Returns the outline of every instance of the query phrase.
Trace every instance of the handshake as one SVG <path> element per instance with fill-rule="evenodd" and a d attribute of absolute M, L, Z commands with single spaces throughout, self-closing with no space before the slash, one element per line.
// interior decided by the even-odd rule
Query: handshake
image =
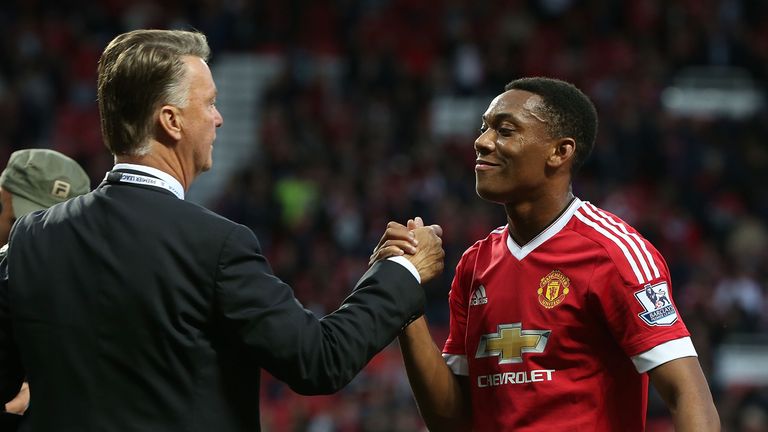
<path fill-rule="evenodd" d="M 397 256 L 403 256 L 415 266 L 421 279 L 422 284 L 434 278 L 443 271 L 445 254 L 442 245 L 442 228 L 438 225 L 424 226 L 423 220 L 419 217 L 408 221 L 406 226 L 395 222 L 389 222 L 386 230 L 373 252 L 369 260 L 369 265 L 386 258 Z"/>

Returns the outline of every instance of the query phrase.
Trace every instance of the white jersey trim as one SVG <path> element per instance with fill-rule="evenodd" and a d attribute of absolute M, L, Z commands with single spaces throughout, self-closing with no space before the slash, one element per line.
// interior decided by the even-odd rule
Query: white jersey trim
<path fill-rule="evenodd" d="M 629 236 L 621 232 L 614 224 L 609 224 L 607 220 L 599 216 L 591 209 L 589 205 L 585 203 L 585 204 L 582 208 L 585 213 L 594 221 L 599 223 L 621 239 L 631 248 L 635 258 L 636 258 L 642 268 L 646 281 L 650 281 L 652 278 L 649 267 L 644 257 L 639 250 L 636 244 Z"/>
<path fill-rule="evenodd" d="M 698 355 L 689 336 L 673 340 L 661 344 L 647 351 L 632 357 L 631 359 L 639 373 L 644 373 L 667 362 L 680 358 L 689 357 L 697 357 Z"/>
<path fill-rule="evenodd" d="M 442 357 L 448 366 L 455 375 L 465 376 L 469 376 L 468 367 L 468 363 L 466 355 L 450 354 L 446 353 L 442 353 Z"/>
<path fill-rule="evenodd" d="M 635 260 L 626 247 L 619 239 L 580 213 L 576 212 L 575 215 L 578 219 L 615 243 L 620 248 L 631 267 L 639 284 L 643 284 L 645 281 L 639 269 Z"/>
<path fill-rule="evenodd" d="M 520 261 L 542 244 L 557 234 L 570 220 L 582 204 L 582 201 L 578 198 L 574 197 L 573 201 L 569 205 L 563 213 L 547 228 L 522 247 L 515 242 L 510 235 L 507 235 L 507 244 L 508 248 L 514 257 Z"/>
<path fill-rule="evenodd" d="M 601 216 L 612 225 L 618 228 L 626 235 L 632 238 L 642 248 L 644 256 L 653 271 L 653 279 L 654 278 L 659 278 L 660 274 L 659 270 L 651 254 L 647 248 L 645 240 L 636 233 L 630 233 L 627 229 L 625 224 L 618 222 L 602 210 L 588 202 L 585 202 L 586 206 Z M 645 269 L 645 262 L 639 252 L 628 238 L 627 240 L 636 252 L 638 259 L 642 261 L 644 267 Z M 650 279 L 652 278 L 650 274 L 646 270 L 646 276 Z"/>

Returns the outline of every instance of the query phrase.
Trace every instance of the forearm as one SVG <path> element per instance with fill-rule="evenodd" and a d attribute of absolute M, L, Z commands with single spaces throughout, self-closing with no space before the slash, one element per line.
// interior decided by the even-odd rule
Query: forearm
<path fill-rule="evenodd" d="M 422 317 L 410 324 L 399 338 L 400 345 L 406 370 L 413 393 L 422 416 L 429 429 L 435 431 L 464 431 L 470 429 L 471 422 L 470 405 L 468 399 L 468 388 L 463 388 L 459 380 L 448 367 L 443 360 L 440 351 L 434 343 L 428 329 L 426 320 Z"/>
<path fill-rule="evenodd" d="M 720 431 L 720 418 L 718 415 L 708 389 L 696 389 L 695 387 L 680 391 L 677 395 L 670 397 L 667 401 L 667 406 L 671 414 L 677 432 L 715 432 Z"/>
<path fill-rule="evenodd" d="M 295 347 L 297 353 L 302 353 L 296 359 L 296 367 L 285 368 L 295 360 L 288 358 L 281 359 L 279 367 L 291 371 L 283 379 L 297 392 L 305 395 L 335 393 L 352 380 L 374 355 L 392 342 L 398 335 L 405 324 L 422 313 L 424 298 L 423 290 L 410 273 L 398 264 L 384 262 L 377 264 L 361 278 L 353 293 L 345 300 L 342 307 L 319 320 L 319 329 L 309 316 L 305 325 L 298 327 L 305 339 Z"/>
<path fill-rule="evenodd" d="M 673 360 L 649 371 L 652 382 L 666 403 L 674 422 L 676 432 L 708 432 L 721 430 L 719 417 L 706 381 L 696 357 L 688 357 Z"/>
<path fill-rule="evenodd" d="M 676 431 L 681 432 L 716 432 L 721 430 L 719 417 L 715 409 L 711 398 L 703 398 L 702 395 L 689 392 L 679 396 L 677 402 L 668 404 L 672 416 Z"/>

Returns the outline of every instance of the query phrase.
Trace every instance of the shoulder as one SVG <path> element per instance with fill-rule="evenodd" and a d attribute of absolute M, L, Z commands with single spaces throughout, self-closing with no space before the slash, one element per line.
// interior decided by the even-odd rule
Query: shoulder
<path fill-rule="evenodd" d="M 457 265 L 457 269 L 473 267 L 478 260 L 482 260 L 482 256 L 488 256 L 488 253 L 500 247 L 506 248 L 505 242 L 506 236 L 506 224 L 493 230 L 484 238 L 477 241 L 463 252 Z"/>
<path fill-rule="evenodd" d="M 150 191 L 153 193 L 146 193 L 138 188 L 131 188 L 132 193 L 138 190 L 144 193 L 136 193 L 120 197 L 120 210 L 124 211 L 129 207 L 143 210 L 136 213 L 147 212 L 155 216 L 155 222 L 161 225 L 170 226 L 177 230 L 197 232 L 201 236 L 212 235 L 219 236 L 228 234 L 234 229 L 241 227 L 241 225 L 195 202 L 180 199 L 165 191 Z"/>
<path fill-rule="evenodd" d="M 189 212 L 191 214 L 195 214 L 199 217 L 207 219 L 213 223 L 216 223 L 229 226 L 239 225 L 239 224 L 199 204 L 192 202 L 179 200 L 180 205 L 179 207 L 181 211 Z"/>
<path fill-rule="evenodd" d="M 231 220 L 213 211 L 193 202 L 183 201 L 178 201 L 177 210 L 180 217 L 170 218 L 175 227 L 173 231 L 179 231 L 184 235 L 193 234 L 202 243 L 216 245 L 220 253 L 220 257 L 245 254 L 249 255 L 260 250 L 260 245 L 255 234 L 249 227 Z M 182 219 L 174 224 L 174 219 Z"/>
<path fill-rule="evenodd" d="M 504 244 L 505 239 L 506 225 L 495 228 L 485 238 L 478 240 L 463 252 L 461 260 L 471 259 L 476 257 L 480 251 L 488 248 L 492 248 Z"/>
<path fill-rule="evenodd" d="M 642 284 L 658 279 L 666 273 L 666 264 L 656 248 L 634 228 L 617 216 L 586 201 L 574 213 L 573 231 L 579 234 L 586 245 L 596 248 L 609 259 L 610 263 L 621 273 L 623 279 L 631 285 Z"/>

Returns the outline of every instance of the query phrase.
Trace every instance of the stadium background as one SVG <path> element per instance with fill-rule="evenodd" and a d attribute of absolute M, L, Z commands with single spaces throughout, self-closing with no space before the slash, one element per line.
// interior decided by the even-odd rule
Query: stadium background
<path fill-rule="evenodd" d="M 3 161 L 14 149 L 49 147 L 74 157 L 86 168 L 96 186 L 112 163 L 101 142 L 95 98 L 95 66 L 101 50 L 115 34 L 135 28 L 196 28 L 206 33 L 213 50 L 212 69 L 220 90 L 219 105 L 225 120 L 215 145 L 214 170 L 195 183 L 188 197 L 254 229 L 277 274 L 292 285 L 300 301 L 319 314 L 334 310 L 366 266 L 367 259 L 388 220 L 403 221 L 417 214 L 444 227 L 447 258 L 444 276 L 429 286 L 428 318 L 439 345 L 447 334 L 446 294 L 456 262 L 465 247 L 505 222 L 502 210 L 474 196 L 473 145 L 482 111 L 507 82 L 519 76 L 546 75 L 573 81 L 596 101 L 601 123 L 595 152 L 575 183 L 576 194 L 616 213 L 636 227 L 662 251 L 672 271 L 674 295 L 693 337 L 727 431 L 768 431 L 768 137 L 768 3 L 756 0 L 631 0 L 621 1 L 557 0 L 349 0 L 109 1 L 92 2 L 34 0 L 7 2 L 0 8 L 0 152 Z M 295 396 L 285 386 L 267 377 L 261 390 L 265 431 L 416 431 L 422 428 L 395 345 L 379 355 L 347 389 L 334 396 L 310 398 Z M 651 394 L 648 431 L 672 429 L 662 402 Z"/>

